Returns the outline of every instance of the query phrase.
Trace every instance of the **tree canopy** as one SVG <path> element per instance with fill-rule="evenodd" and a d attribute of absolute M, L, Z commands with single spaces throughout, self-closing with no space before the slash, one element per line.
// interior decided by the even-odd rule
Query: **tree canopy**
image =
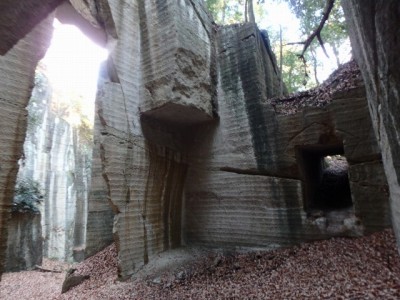
<path fill-rule="evenodd" d="M 224 25 L 228 24 L 245 22 L 249 21 L 254 23 L 256 14 L 259 17 L 263 15 L 263 10 L 261 5 L 265 0 L 205 0 L 206 5 L 213 16 L 215 21 L 219 24 Z"/>
<path fill-rule="evenodd" d="M 289 40 L 283 33 L 282 66 L 282 76 L 289 92 L 294 92 L 305 88 L 309 88 L 319 84 L 319 73 L 321 69 L 321 56 L 323 52 L 321 49 L 321 40 L 329 53 L 334 65 L 338 67 L 344 62 L 340 50 L 341 46 L 348 41 L 348 36 L 346 28 L 344 15 L 341 7 L 339 1 L 329 0 L 271 0 L 267 1 L 249 0 L 204 0 L 213 15 L 216 22 L 221 25 L 251 21 L 249 10 L 252 7 L 254 17 L 257 21 L 264 20 L 268 14 L 269 4 L 276 3 L 285 3 L 289 6 L 294 18 L 299 20 L 299 30 L 300 34 L 297 40 Z M 275 53 L 280 53 L 280 41 L 279 30 L 269 25 L 267 29 Z M 318 34 L 318 38 L 310 39 L 310 44 L 304 47 L 305 41 L 313 34 L 320 24 L 324 14 L 328 2 L 334 4 L 329 12 L 329 16 Z M 307 51 L 302 52 L 306 48 Z"/>

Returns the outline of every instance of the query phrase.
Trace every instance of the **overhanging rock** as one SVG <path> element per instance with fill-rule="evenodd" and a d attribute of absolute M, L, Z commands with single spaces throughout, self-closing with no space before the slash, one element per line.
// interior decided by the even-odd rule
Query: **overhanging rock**
<path fill-rule="evenodd" d="M 215 87 L 213 82 L 214 62 L 214 33 L 211 25 L 211 21 L 205 12 L 203 7 L 194 1 L 180 1 L 170 0 L 165 2 L 144 1 L 141 5 L 141 29 L 142 81 L 140 109 L 141 113 L 146 116 L 168 122 L 197 123 L 213 119 L 213 95 Z"/>

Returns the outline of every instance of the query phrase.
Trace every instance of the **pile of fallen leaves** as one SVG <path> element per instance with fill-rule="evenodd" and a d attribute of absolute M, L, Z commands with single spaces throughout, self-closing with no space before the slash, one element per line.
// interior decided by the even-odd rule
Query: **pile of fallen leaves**
<path fill-rule="evenodd" d="M 112 295 L 114 285 L 117 278 L 117 266 L 118 268 L 117 251 L 114 243 L 103 250 L 74 267 L 74 275 L 86 276 L 89 278 L 79 285 L 56 299 L 106 299 Z"/>
<path fill-rule="evenodd" d="M 293 114 L 305 107 L 322 107 L 330 103 L 333 99 L 333 95 L 340 91 L 343 92 L 362 86 L 363 82 L 359 68 L 354 60 L 342 65 L 340 68 L 333 72 L 327 80 L 316 88 L 300 92 L 279 98 L 273 98 L 268 100 L 274 107 L 277 113 L 286 115 Z"/>
<path fill-rule="evenodd" d="M 169 274 L 163 276 L 157 282 L 149 281 L 139 284 L 134 293 L 134 299 L 143 299 L 150 296 L 156 299 L 400 299 L 400 264 L 395 242 L 392 232 L 388 230 L 384 232 L 357 239 L 339 238 L 307 244 L 285 249 L 280 249 L 270 252 L 261 252 L 242 254 L 236 254 L 214 255 L 186 269 L 176 273 L 173 277 Z"/>
<path fill-rule="evenodd" d="M 277 249 L 273 251 L 240 253 L 224 251 L 209 251 L 201 258 L 186 266 L 166 272 L 160 272 L 123 282 L 116 280 L 117 272 L 117 253 L 114 244 L 75 267 L 78 274 L 89 275 L 89 279 L 64 294 L 60 295 L 61 290 L 60 273 L 52 273 L 26 272 L 7 274 L 0 283 L 0 299 L 186 299 L 400 299 L 400 261 L 392 229 L 364 237 L 358 238 L 333 238 L 329 240 L 308 243 L 284 249 Z M 54 286 L 57 282 L 59 286 L 59 295 L 55 295 Z M 45 279 L 38 281 L 41 274 L 47 274 Z"/>
<path fill-rule="evenodd" d="M 85 270 L 91 279 L 64 295 L 65 299 L 95 299 L 95 295 L 110 299 L 400 299 L 400 262 L 392 229 L 361 238 L 334 238 L 330 240 L 307 243 L 289 248 L 265 252 L 238 253 L 234 252 L 212 252 L 202 259 L 184 268 L 161 274 L 154 274 L 149 277 L 123 283 L 111 281 L 102 275 L 107 274 L 115 276 L 116 262 L 115 247 L 106 248 L 107 255 L 101 254 L 81 264 L 81 271 Z M 104 260 L 103 266 L 100 260 Z"/>

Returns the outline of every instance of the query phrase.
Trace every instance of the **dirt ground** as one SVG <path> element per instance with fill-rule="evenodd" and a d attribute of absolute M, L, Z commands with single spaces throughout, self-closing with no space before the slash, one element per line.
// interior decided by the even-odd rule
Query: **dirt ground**
<path fill-rule="evenodd" d="M 161 254 L 130 280 L 123 282 L 117 281 L 117 259 L 115 245 L 110 246 L 98 254 L 75 266 L 75 274 L 90 275 L 89 279 L 61 296 L 61 286 L 69 265 L 46 260 L 42 267 L 63 272 L 59 273 L 34 271 L 4 274 L 0 283 L 0 299 L 164 299 L 400 299 L 400 261 L 392 230 L 386 230 L 363 238 L 335 238 L 272 251 L 232 252 L 214 250 L 186 249 L 179 249 Z"/>

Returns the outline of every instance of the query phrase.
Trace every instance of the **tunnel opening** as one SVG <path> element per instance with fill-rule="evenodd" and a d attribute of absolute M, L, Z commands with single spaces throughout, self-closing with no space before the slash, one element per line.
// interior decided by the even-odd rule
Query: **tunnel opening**
<path fill-rule="evenodd" d="M 344 154 L 343 145 L 315 145 L 313 146 L 306 146 L 299 148 L 297 153 L 299 165 L 303 180 L 304 208 L 306 212 L 310 213 L 314 211 L 319 211 L 328 212 L 333 210 L 337 210 L 349 208 L 353 206 L 350 185 L 348 175 L 348 164 Z"/>

